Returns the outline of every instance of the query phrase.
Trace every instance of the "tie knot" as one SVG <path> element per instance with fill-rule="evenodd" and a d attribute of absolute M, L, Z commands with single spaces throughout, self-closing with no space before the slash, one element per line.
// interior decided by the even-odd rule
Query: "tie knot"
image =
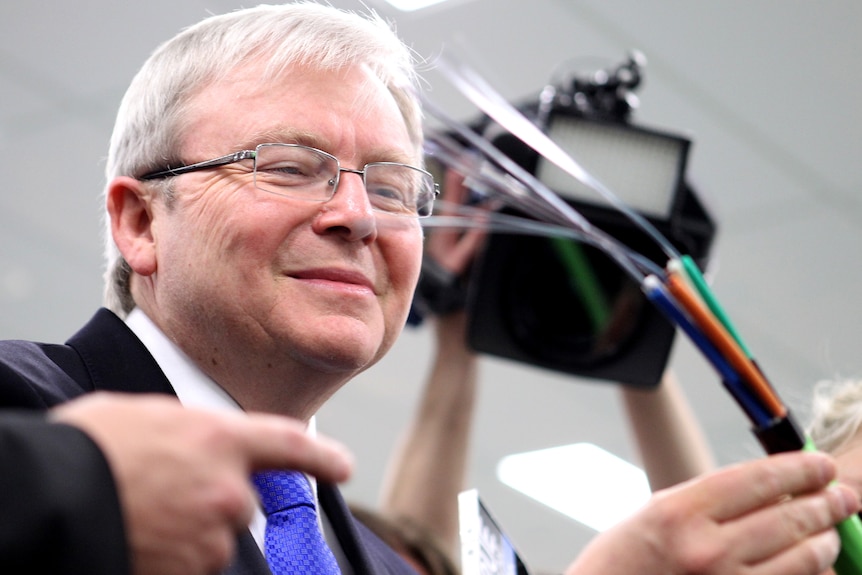
<path fill-rule="evenodd" d="M 303 473 L 295 471 L 269 471 L 255 474 L 253 480 L 259 492 L 263 509 L 267 516 L 289 508 L 302 505 L 314 507 L 313 495 L 309 481 Z"/>

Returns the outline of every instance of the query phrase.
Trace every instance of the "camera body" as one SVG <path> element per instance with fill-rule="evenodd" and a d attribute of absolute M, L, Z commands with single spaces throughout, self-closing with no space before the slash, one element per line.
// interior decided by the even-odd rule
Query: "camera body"
<path fill-rule="evenodd" d="M 492 233 L 472 266 L 466 301 L 469 318 L 468 343 L 475 351 L 574 375 L 645 388 L 657 386 L 667 363 L 676 331 L 642 293 L 638 284 L 601 250 L 573 239 Z M 527 114 L 533 115 L 553 140 L 668 239 L 680 253 L 687 254 L 704 269 L 716 229 L 715 223 L 684 175 L 691 141 L 677 135 L 633 125 L 627 119 L 587 114 L 570 106 L 552 107 L 542 115 L 540 103 L 520 107 Z M 659 246 L 623 213 L 554 166 L 512 135 L 504 132 L 490 138 L 495 146 L 555 192 L 594 226 L 662 268 L 668 258 Z M 508 214 L 530 218 L 529 214 L 506 208 Z"/>

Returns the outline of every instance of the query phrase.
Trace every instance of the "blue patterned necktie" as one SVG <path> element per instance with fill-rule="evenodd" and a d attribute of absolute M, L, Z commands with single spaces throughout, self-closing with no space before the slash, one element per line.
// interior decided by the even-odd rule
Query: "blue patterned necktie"
<path fill-rule="evenodd" d="M 267 518 L 265 533 L 265 556 L 273 575 L 296 575 L 303 574 L 326 575 L 339 575 L 340 570 L 334 556 L 325 541 L 319 527 L 315 503 L 309 482 L 302 473 L 293 471 L 274 471 L 256 474 L 253 478 L 261 497 L 262 506 Z"/>

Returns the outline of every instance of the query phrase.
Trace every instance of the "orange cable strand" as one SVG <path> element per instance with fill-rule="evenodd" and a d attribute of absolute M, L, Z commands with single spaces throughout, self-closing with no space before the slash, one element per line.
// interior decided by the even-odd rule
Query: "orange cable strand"
<path fill-rule="evenodd" d="M 785 407 L 774 393 L 771 387 L 762 374 L 753 364 L 727 331 L 698 299 L 685 282 L 677 273 L 669 273 L 668 278 L 668 286 L 670 291 L 697 323 L 707 336 L 743 378 L 750 385 L 765 404 L 776 417 L 784 417 L 787 411 Z"/>

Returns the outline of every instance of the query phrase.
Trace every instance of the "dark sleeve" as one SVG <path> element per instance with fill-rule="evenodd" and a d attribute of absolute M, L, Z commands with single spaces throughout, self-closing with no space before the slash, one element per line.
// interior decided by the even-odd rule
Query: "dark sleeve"
<path fill-rule="evenodd" d="M 125 575 L 130 572 L 127 546 L 118 495 L 107 461 L 96 445 L 85 433 L 71 426 L 47 423 L 42 415 L 6 411 L 0 414 L 0 573 L 61 573 L 71 575 Z"/>

